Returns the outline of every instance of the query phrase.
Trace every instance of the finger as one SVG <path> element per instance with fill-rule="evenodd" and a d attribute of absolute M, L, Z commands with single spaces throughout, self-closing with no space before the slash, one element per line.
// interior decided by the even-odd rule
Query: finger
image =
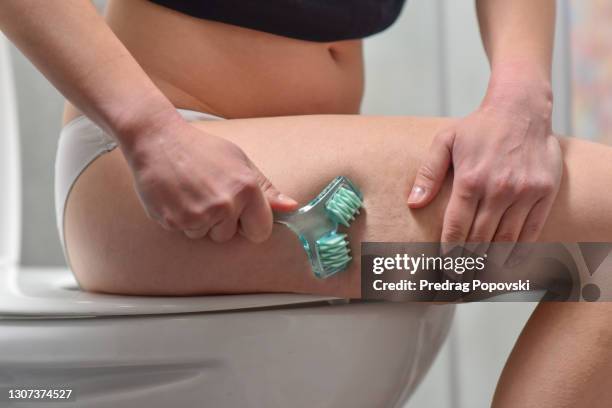
<path fill-rule="evenodd" d="M 162 218 L 156 218 L 158 219 L 154 219 L 164 230 L 169 231 L 176 231 L 177 229 L 175 225 L 167 220 L 166 220 Z"/>
<path fill-rule="evenodd" d="M 177 216 L 173 224 L 175 228 L 181 230 L 188 237 L 194 239 L 198 239 L 207 235 L 213 227 L 225 219 L 234 215 L 233 206 L 230 202 L 224 202 L 216 205 L 212 205 L 203 213 L 198 213 L 195 215 L 192 213 L 185 213 L 181 216 Z"/>
<path fill-rule="evenodd" d="M 515 247 L 526 219 L 535 201 L 530 200 L 513 203 L 505 212 L 500 221 L 496 232 L 493 238 L 495 245 L 493 246 L 494 250 L 490 255 L 498 265 L 504 265 Z"/>
<path fill-rule="evenodd" d="M 447 252 L 455 244 L 463 245 L 472 226 L 479 200 L 479 197 L 473 192 L 467 191 L 464 187 L 458 186 L 456 180 L 445 212 L 443 223 L 441 238 L 443 252 Z"/>
<path fill-rule="evenodd" d="M 150 220 L 154 221 L 160 225 L 164 230 L 169 231 L 175 231 L 179 228 L 167 217 L 162 216 L 158 211 L 154 211 L 146 206 L 143 200 L 140 200 L 143 209 L 146 215 Z"/>
<path fill-rule="evenodd" d="M 193 220 L 189 223 L 184 222 L 181 224 L 175 224 L 175 229 L 182 230 L 185 235 L 189 238 L 194 239 L 198 239 L 202 238 L 208 234 L 213 226 L 220 222 L 225 216 L 222 211 L 216 211 L 218 212 L 208 214 L 204 217 L 194 222 Z"/>
<path fill-rule="evenodd" d="M 519 238 L 521 230 L 531 209 L 534 205 L 536 201 L 528 201 L 526 202 L 519 202 L 515 203 L 507 209 L 502 218 L 493 239 L 496 242 L 517 242 Z"/>
<path fill-rule="evenodd" d="M 454 131 L 450 130 L 437 135 L 431 146 L 425 162 L 419 168 L 408 199 L 408 204 L 410 208 L 420 208 L 432 201 L 439 191 L 443 183 L 451 163 L 452 155 L 451 155 L 454 138 Z"/>
<path fill-rule="evenodd" d="M 173 232 L 174 231 L 181 230 L 181 229 L 177 223 L 172 220 L 172 217 L 168 216 L 160 216 L 157 218 L 155 218 L 155 222 L 156 220 L 165 230 Z"/>
<path fill-rule="evenodd" d="M 257 180 L 262 192 L 263 192 L 270 206 L 273 210 L 284 211 L 290 211 L 295 210 L 298 206 L 298 202 L 292 198 L 282 193 L 278 190 L 272 184 L 255 165 L 251 163 L 251 166 L 257 175 Z"/>
<path fill-rule="evenodd" d="M 272 230 L 272 211 L 269 203 L 262 190 L 256 189 L 255 196 L 250 199 L 239 216 L 240 230 L 241 235 L 250 241 L 257 243 L 267 240 L 271 234 Z"/>
<path fill-rule="evenodd" d="M 510 203 L 504 204 L 502 201 L 491 198 L 484 198 L 480 203 L 467 239 L 466 241 L 472 243 L 465 245 L 469 250 L 478 254 L 483 254 L 487 251 L 502 218 Z"/>
<path fill-rule="evenodd" d="M 272 190 L 268 189 L 270 190 L 266 190 L 265 194 L 272 209 L 285 212 L 292 211 L 297 209 L 298 205 L 297 201 L 281 193 L 276 190 Z"/>
<path fill-rule="evenodd" d="M 523 263 L 528 257 L 531 250 L 529 244 L 535 242 L 540 235 L 545 222 L 554 201 L 554 196 L 543 198 L 537 202 L 530 210 L 521 229 L 517 243 L 508 258 L 507 262 L 507 266 L 514 267 Z"/>
<path fill-rule="evenodd" d="M 212 227 L 208 233 L 208 235 L 213 242 L 220 243 L 224 243 L 230 240 L 235 236 L 237 232 L 237 228 L 238 220 L 233 216 L 224 219 L 217 224 Z"/>
<path fill-rule="evenodd" d="M 241 199 L 235 200 L 233 204 L 219 221 L 211 227 L 208 233 L 209 238 L 214 242 L 220 243 L 224 243 L 232 239 L 237 234 L 239 223 L 239 218 L 249 201 L 250 197 L 247 194 L 246 199 Z M 257 194 L 259 189 L 255 188 L 251 190 Z M 245 189 L 245 193 L 249 192 Z"/>
<path fill-rule="evenodd" d="M 523 242 L 535 242 L 540 235 L 545 222 L 547 218 L 555 198 L 554 196 L 552 196 L 543 198 L 535 203 L 535 204 L 531 209 L 523 225 L 519 236 L 518 241 Z"/>
<path fill-rule="evenodd" d="M 203 228 L 195 229 L 190 229 L 183 231 L 186 236 L 191 239 L 200 239 L 206 236 L 208 233 L 210 229 L 207 227 L 201 227 Z"/>

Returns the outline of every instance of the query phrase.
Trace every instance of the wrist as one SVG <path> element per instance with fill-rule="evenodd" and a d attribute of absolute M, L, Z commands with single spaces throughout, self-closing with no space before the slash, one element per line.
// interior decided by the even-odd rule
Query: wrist
<path fill-rule="evenodd" d="M 168 129 L 177 128 L 185 124 L 185 121 L 168 100 L 150 100 L 138 103 L 134 109 L 125 110 L 122 114 L 117 116 L 112 122 L 111 131 L 125 155 L 130 159 L 145 153 L 148 148 L 161 142 L 160 138 L 167 134 L 176 133 Z"/>
<path fill-rule="evenodd" d="M 493 65 L 491 76 L 482 107 L 508 110 L 529 117 L 537 116 L 548 120 L 552 117 L 553 95 L 552 88 L 549 76 L 541 67 L 532 64 L 516 61 L 509 63 L 499 63 Z"/>

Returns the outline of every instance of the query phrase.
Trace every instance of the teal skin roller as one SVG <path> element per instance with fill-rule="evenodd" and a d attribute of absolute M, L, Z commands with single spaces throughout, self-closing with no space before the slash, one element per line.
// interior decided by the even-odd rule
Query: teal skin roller
<path fill-rule="evenodd" d="M 342 175 L 334 179 L 317 197 L 301 208 L 291 213 L 274 212 L 274 222 L 282 224 L 291 229 L 299 238 L 308 256 L 314 275 L 319 278 L 326 278 L 346 269 L 351 259 L 349 245 L 346 234 L 337 232 L 340 224 L 348 228 L 363 205 L 363 195 L 355 185 L 347 178 Z"/>

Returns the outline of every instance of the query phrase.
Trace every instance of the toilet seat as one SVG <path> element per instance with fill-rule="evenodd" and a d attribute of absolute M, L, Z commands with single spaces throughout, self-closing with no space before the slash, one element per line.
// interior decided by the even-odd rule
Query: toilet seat
<path fill-rule="evenodd" d="M 72 273 L 67 268 L 46 268 L 2 267 L 0 271 L 0 319 L 15 318 L 78 318 L 111 316 L 164 315 L 170 314 L 223 312 L 253 309 L 286 307 L 298 305 L 328 304 L 344 300 L 338 298 L 312 295 L 284 294 L 256 294 L 180 297 L 157 297 L 123 296 L 89 293 L 80 290 Z"/>

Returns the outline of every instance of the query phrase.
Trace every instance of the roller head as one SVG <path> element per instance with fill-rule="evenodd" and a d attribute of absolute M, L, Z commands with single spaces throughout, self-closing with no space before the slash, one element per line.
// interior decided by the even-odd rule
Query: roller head
<path fill-rule="evenodd" d="M 352 190 L 344 186 L 340 187 L 326 203 L 326 210 L 329 217 L 338 223 L 346 227 L 350 227 L 350 222 L 355 219 L 355 215 L 359 215 L 359 210 L 362 206 L 363 202 L 361 198 Z"/>
<path fill-rule="evenodd" d="M 319 238 L 316 242 L 316 247 L 324 276 L 320 277 L 326 277 L 343 270 L 347 267 L 352 258 L 349 254 L 350 250 L 346 234 L 338 233 L 334 231 L 323 237 Z"/>

